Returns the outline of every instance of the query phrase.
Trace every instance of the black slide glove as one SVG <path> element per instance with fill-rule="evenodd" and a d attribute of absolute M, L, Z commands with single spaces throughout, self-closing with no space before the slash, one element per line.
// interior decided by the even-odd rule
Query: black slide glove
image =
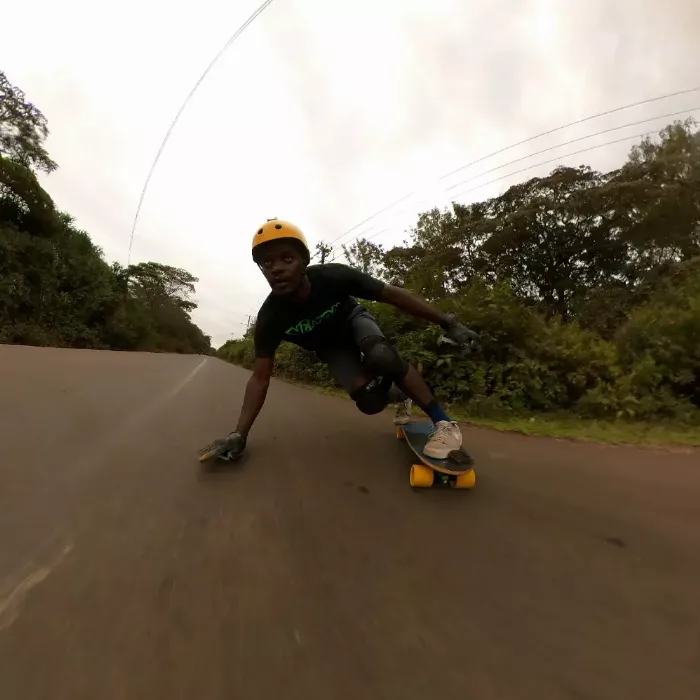
<path fill-rule="evenodd" d="M 232 432 L 227 437 L 218 439 L 200 451 L 200 463 L 209 459 L 216 458 L 226 461 L 232 461 L 240 457 L 245 448 L 248 437 L 238 432 Z"/>
<path fill-rule="evenodd" d="M 451 344 L 458 345 L 464 354 L 468 354 L 481 350 L 481 342 L 478 334 L 457 321 L 455 313 L 449 313 L 441 326 L 445 332 L 445 339 Z"/>

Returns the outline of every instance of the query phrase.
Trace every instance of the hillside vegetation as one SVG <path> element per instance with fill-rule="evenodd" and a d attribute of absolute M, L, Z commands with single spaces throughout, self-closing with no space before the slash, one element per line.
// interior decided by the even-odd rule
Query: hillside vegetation
<path fill-rule="evenodd" d="M 438 330 L 381 304 L 369 304 L 387 334 L 419 369 L 443 400 L 473 416 L 492 417 L 551 415 L 609 420 L 617 419 L 697 425 L 700 420 L 700 135 L 693 120 L 673 123 L 633 148 L 622 168 L 604 174 L 585 166 L 555 168 L 549 175 L 518 183 L 494 199 L 421 213 L 405 244 L 389 248 L 361 238 L 343 250 L 348 263 L 394 284 L 408 287 L 441 307 L 457 311 L 461 320 L 482 334 L 485 344 L 482 355 L 465 360 L 437 350 Z M 280 376 L 327 386 L 334 386 L 325 368 L 308 353 L 284 343 L 275 369 Z M 226 343 L 218 351 L 221 358 L 250 367 L 253 358 L 252 328 L 245 338 Z"/>
<path fill-rule="evenodd" d="M 70 214 L 58 210 L 51 198 L 39 183 L 36 172 L 51 173 L 58 167 L 45 150 L 48 127 L 46 118 L 0 71 L 0 343 L 108 349 L 159 351 L 187 353 L 210 352 L 210 339 L 191 321 L 190 314 L 197 307 L 192 297 L 197 279 L 185 270 L 150 261 L 123 268 L 119 263 L 108 264 L 88 233 L 79 229 Z"/>

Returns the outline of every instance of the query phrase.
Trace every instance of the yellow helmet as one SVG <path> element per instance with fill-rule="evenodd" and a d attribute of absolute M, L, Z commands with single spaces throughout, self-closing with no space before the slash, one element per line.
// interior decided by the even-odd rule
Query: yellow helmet
<path fill-rule="evenodd" d="M 306 265 L 310 260 L 310 251 L 305 237 L 300 228 L 290 222 L 274 218 L 270 219 L 257 230 L 253 238 L 252 245 L 252 252 L 253 258 L 257 263 L 256 256 L 256 248 L 264 244 L 275 240 L 290 239 L 296 240 L 300 243 L 306 258 Z"/>

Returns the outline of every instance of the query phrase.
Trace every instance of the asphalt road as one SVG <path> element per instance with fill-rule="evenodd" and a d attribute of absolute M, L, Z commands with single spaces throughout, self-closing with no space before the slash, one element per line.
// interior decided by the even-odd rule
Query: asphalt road
<path fill-rule="evenodd" d="M 697 700 L 700 696 L 700 453 L 587 445 L 465 429 L 465 442 L 477 461 L 477 489 L 471 492 L 445 490 L 413 491 L 408 484 L 410 453 L 395 437 L 390 414 L 368 417 L 357 413 L 350 402 L 275 382 L 250 439 L 247 459 L 230 469 L 205 472 L 196 461 L 196 449 L 234 426 L 248 373 L 212 358 L 70 351 L 0 346 L 0 696 L 1 700 L 188 699 L 459 700 L 524 699 Z"/>

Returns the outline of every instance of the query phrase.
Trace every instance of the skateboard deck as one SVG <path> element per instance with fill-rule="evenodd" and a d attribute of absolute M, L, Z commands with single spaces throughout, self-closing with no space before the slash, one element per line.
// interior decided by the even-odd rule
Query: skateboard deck
<path fill-rule="evenodd" d="M 454 488 L 465 488 L 469 489 L 475 487 L 476 477 L 473 467 L 475 462 L 463 448 L 452 452 L 447 459 L 436 459 L 423 454 L 423 450 L 435 428 L 432 422 L 423 421 L 419 422 L 412 422 L 396 426 L 397 438 L 404 439 L 420 463 L 412 465 L 410 476 L 410 485 L 416 487 L 431 487 L 437 478 L 442 483 L 447 483 Z"/>

